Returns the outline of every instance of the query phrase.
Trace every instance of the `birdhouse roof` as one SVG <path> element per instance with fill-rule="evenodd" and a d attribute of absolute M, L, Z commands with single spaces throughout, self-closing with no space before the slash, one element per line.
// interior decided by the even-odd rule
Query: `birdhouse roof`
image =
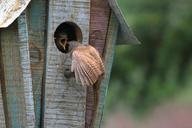
<path fill-rule="evenodd" d="M 22 12 L 27 6 L 31 0 L 2 0 L 4 1 L 0 1 L 0 28 L 3 28 L 9 26 Z M 125 18 L 118 5 L 117 0 L 108 0 L 110 6 L 118 21 L 120 26 L 119 29 L 117 39 L 118 44 L 128 44 L 130 43 L 135 44 L 139 44 L 139 42 L 137 39 L 129 26 L 126 21 Z"/>
<path fill-rule="evenodd" d="M 0 28 L 8 27 L 24 10 L 27 6 L 29 4 L 30 0 L 0 0 Z"/>
<path fill-rule="evenodd" d="M 126 20 L 122 12 L 119 7 L 119 4 L 118 6 L 117 0 L 108 0 L 110 6 L 118 21 L 120 26 L 118 33 L 118 35 L 117 40 L 118 44 L 130 44 L 128 43 L 135 44 L 140 44 L 140 43 L 136 37 L 126 21 Z"/>

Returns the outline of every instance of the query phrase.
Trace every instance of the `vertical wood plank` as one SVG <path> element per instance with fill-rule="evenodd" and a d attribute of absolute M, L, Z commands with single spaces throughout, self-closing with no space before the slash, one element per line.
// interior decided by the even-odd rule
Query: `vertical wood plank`
<path fill-rule="evenodd" d="M 1 29 L 0 32 L 0 125 L 2 128 L 6 128 L 6 122 L 5 118 L 6 119 L 5 115 L 6 111 L 5 109 L 6 105 L 6 101 L 5 90 L 4 81 L 3 83 L 4 79 L 4 75 L 3 66 L 2 56 L 1 41 Z"/>
<path fill-rule="evenodd" d="M 22 79 L 23 78 L 22 73 L 19 57 L 19 46 L 17 42 L 17 37 L 18 33 L 17 28 L 17 22 L 14 22 L 10 27 L 1 30 L 1 37 L 2 57 L 3 63 L 4 75 L 5 91 L 7 103 L 7 107 L 8 113 L 6 113 L 7 117 L 7 127 L 10 128 L 14 126 L 16 128 L 24 128 L 26 124 L 25 115 L 25 108 L 24 91 Z"/>
<path fill-rule="evenodd" d="M 35 123 L 35 127 L 38 128 L 40 127 L 41 106 L 41 100 L 42 84 L 44 68 L 45 56 L 45 41 L 46 21 L 46 17 L 47 13 L 46 11 L 47 1 L 45 0 L 32 0 L 28 7 L 28 21 L 29 43 L 30 47 L 29 48 L 30 54 L 31 68 L 32 76 L 33 90 L 35 115 L 36 122 Z"/>
<path fill-rule="evenodd" d="M 107 0 L 91 0 L 91 6 L 90 10 L 91 14 L 90 21 L 90 38 L 89 43 L 96 48 L 99 52 L 101 56 L 103 55 L 105 47 L 107 34 L 109 21 L 110 17 L 110 11 L 111 11 Z M 91 126 L 95 124 L 94 123 L 97 111 L 96 112 L 98 105 L 98 94 L 94 88 L 95 87 L 87 87 L 86 104 L 86 127 L 93 127 Z M 98 90 L 100 90 L 99 87 Z M 97 83 L 99 84 L 101 83 Z M 101 85 L 97 85 L 99 86 Z"/>
<path fill-rule="evenodd" d="M 109 21 L 110 15 L 110 8 L 108 4 L 107 0 L 91 0 L 91 8 L 90 27 L 90 39 L 89 43 L 95 47 L 100 53 L 102 55 L 104 51 L 106 39 L 108 28 Z"/>
<path fill-rule="evenodd" d="M 15 128 L 34 128 L 34 108 L 32 90 L 32 83 L 31 79 L 30 66 L 28 38 L 26 19 L 25 13 L 24 13 L 19 17 L 18 22 L 14 22 L 10 27 L 1 30 L 1 44 L 2 56 L 4 75 L 4 81 L 6 100 L 7 104 L 6 105 L 7 113 L 5 113 L 7 118 L 7 127 L 10 128 L 14 127 Z"/>
<path fill-rule="evenodd" d="M 52 127 L 59 128 L 85 128 L 85 114 L 86 106 L 85 108 L 86 100 L 86 89 L 80 85 L 76 84 L 75 79 L 66 79 L 64 76 L 64 70 L 67 66 L 69 61 L 64 59 L 70 59 L 58 50 L 55 45 L 53 36 L 56 29 L 60 24 L 66 21 L 71 21 L 75 23 L 79 26 L 82 31 L 83 35 L 83 43 L 87 45 L 89 38 L 89 28 L 90 6 L 90 0 L 50 0 L 49 3 L 48 27 L 47 45 L 46 62 L 46 69 L 45 76 L 46 74 L 45 85 L 45 93 L 44 127 L 47 128 L 54 128 Z"/>
<path fill-rule="evenodd" d="M 108 87 L 111 71 L 113 61 L 114 51 L 115 44 L 117 39 L 117 35 L 119 27 L 119 26 L 118 22 L 113 13 L 111 13 L 109 24 L 109 26 L 107 36 L 105 48 L 104 55 L 104 63 L 106 70 L 104 78 L 101 83 L 100 88 L 100 92 L 99 103 L 97 111 L 97 113 L 94 127 L 97 128 L 101 127 L 103 114 L 104 107 L 106 95 L 107 93 Z"/>
<path fill-rule="evenodd" d="M 32 80 L 31 71 L 30 62 L 29 47 L 28 34 L 27 17 L 26 11 L 23 11 L 21 15 L 19 16 L 18 21 L 18 40 L 20 55 L 20 62 L 22 71 L 23 81 L 24 91 L 25 101 L 26 119 L 26 127 L 29 128 L 34 128 L 35 124 L 35 120 L 34 105 L 33 97 L 32 84 Z"/>
<path fill-rule="evenodd" d="M 7 103 L 3 101 L 3 96 L 2 98 L 3 94 L 3 90 L 4 92 L 3 85 L 3 77 L 4 73 L 3 75 L 3 71 L 2 67 L 3 69 L 2 65 L 3 61 L 2 63 L 2 57 L 1 50 L 0 51 L 0 125 L 2 128 L 6 128 L 5 119 L 4 104 L 5 103 Z M 0 34 L 0 39 L 1 37 L 1 32 Z M 0 42 L 1 44 L 1 40 Z M 0 48 L 1 49 L 1 46 Z M 4 98 L 5 100 L 5 97 Z"/>
<path fill-rule="evenodd" d="M 6 128 L 5 119 L 5 115 L 4 111 L 3 102 L 2 94 L 1 91 L 2 93 L 1 87 L 2 89 L 2 85 L 0 82 L 0 124 L 1 128 Z"/>

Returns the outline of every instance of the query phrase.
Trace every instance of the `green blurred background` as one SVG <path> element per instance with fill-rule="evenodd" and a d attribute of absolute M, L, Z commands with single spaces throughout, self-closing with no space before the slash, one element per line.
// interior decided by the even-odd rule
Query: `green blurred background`
<path fill-rule="evenodd" d="M 118 0 L 120 6 L 127 21 L 142 44 L 140 45 L 116 46 L 114 61 L 112 72 L 105 109 L 105 120 L 107 120 L 114 111 L 119 108 L 124 108 L 124 111 L 130 114 L 136 118 L 143 118 L 157 107 L 166 102 L 171 102 L 173 101 L 179 104 L 190 104 L 192 100 L 192 0 Z"/>

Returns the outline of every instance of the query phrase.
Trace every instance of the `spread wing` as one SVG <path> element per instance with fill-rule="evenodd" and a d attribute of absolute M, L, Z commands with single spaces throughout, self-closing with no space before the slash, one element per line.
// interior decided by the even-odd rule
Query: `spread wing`
<path fill-rule="evenodd" d="M 104 68 L 102 60 L 99 54 L 96 50 L 96 49 L 89 45 L 87 46 L 79 46 L 73 50 L 72 55 L 72 62 L 71 71 L 75 73 L 75 75 L 76 81 L 81 82 L 82 86 L 83 85 L 89 86 L 94 84 L 104 72 Z"/>

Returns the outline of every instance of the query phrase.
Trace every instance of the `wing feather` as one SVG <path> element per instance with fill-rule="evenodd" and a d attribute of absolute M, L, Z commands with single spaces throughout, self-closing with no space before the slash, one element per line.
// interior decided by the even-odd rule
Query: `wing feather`
<path fill-rule="evenodd" d="M 77 68 L 78 64 L 77 66 L 77 60 L 73 59 L 72 59 L 71 72 L 74 72 L 76 81 L 79 82 L 80 82 L 80 78 L 79 74 L 80 74 L 78 70 L 78 66 Z M 76 71 L 74 71 L 74 67 L 76 67 Z"/>
<path fill-rule="evenodd" d="M 97 51 L 96 51 L 89 47 L 91 46 L 78 46 L 77 48 L 73 50 L 72 55 L 72 62 L 71 71 L 75 73 L 76 82 L 77 81 L 81 82 L 82 85 L 84 85 L 88 86 L 93 85 L 104 72 L 104 68 L 102 60 L 99 55 Z M 95 55 L 96 54 L 98 55 Z"/>
<path fill-rule="evenodd" d="M 105 70 L 103 62 L 98 51 L 93 47 L 89 45 L 90 46 L 88 46 L 90 50 L 90 54 L 98 61 L 96 61 L 100 67 L 100 68 L 102 72 L 105 72 Z"/>
<path fill-rule="evenodd" d="M 81 65 L 81 68 L 85 77 L 86 77 L 85 82 L 86 82 L 85 85 L 93 84 L 93 80 L 91 75 L 91 78 L 88 71 L 87 73 L 86 67 L 83 65 Z"/>

